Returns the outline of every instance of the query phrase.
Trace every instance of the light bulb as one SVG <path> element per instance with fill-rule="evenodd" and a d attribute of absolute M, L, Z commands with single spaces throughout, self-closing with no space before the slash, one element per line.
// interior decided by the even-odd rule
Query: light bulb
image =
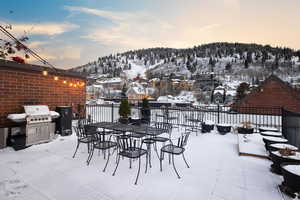
<path fill-rule="evenodd" d="M 45 76 L 47 76 L 48 75 L 48 71 L 45 70 L 41 73 Z"/>

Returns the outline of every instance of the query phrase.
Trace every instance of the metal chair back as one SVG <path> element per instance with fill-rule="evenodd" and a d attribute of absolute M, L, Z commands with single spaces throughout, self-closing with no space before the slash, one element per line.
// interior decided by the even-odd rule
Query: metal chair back
<path fill-rule="evenodd" d="M 187 133 L 183 133 L 181 137 L 178 138 L 177 142 L 177 146 L 183 148 L 186 146 L 190 135 L 190 132 L 185 132 Z"/>
<path fill-rule="evenodd" d="M 73 128 L 75 131 L 76 135 L 78 138 L 82 138 L 86 136 L 85 133 L 84 128 L 76 126 L 73 127 Z"/>
<path fill-rule="evenodd" d="M 138 147 L 139 147 L 138 142 L 138 141 L 131 137 L 126 135 L 119 135 L 121 136 L 117 136 L 117 142 L 119 150 L 120 151 L 132 150 Z"/>

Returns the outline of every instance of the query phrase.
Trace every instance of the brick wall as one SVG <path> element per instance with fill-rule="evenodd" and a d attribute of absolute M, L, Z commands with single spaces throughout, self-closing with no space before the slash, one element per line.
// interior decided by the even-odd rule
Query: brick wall
<path fill-rule="evenodd" d="M 65 75 L 58 75 L 59 79 L 60 80 L 54 81 L 54 75 L 50 73 L 46 76 L 43 76 L 41 72 L 34 72 L 11 69 L 1 69 L 0 72 L 0 127 L 3 127 L 14 124 L 12 122 L 6 119 L 8 113 L 20 113 L 24 112 L 23 105 L 49 105 L 50 110 L 54 110 L 58 106 L 73 106 L 73 112 L 77 112 L 78 105 L 85 106 L 85 79 L 83 78 Z M 76 87 L 68 85 L 71 83 L 78 83 L 76 82 L 84 83 L 84 86 Z M 63 80 L 67 80 L 67 84 L 63 84 Z"/>
<path fill-rule="evenodd" d="M 290 111 L 300 112 L 300 95 L 298 91 L 290 87 L 285 83 L 280 80 L 279 78 L 275 77 L 271 77 L 263 83 L 256 91 L 251 93 L 240 102 L 234 105 L 238 107 L 279 107 L 284 108 Z M 275 114 L 276 110 L 266 109 L 266 112 L 272 112 L 270 114 Z M 247 108 L 242 108 L 245 110 Z"/>

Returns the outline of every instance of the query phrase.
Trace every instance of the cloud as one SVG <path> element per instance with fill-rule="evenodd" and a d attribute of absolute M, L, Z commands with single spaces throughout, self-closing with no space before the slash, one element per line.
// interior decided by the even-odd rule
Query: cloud
<path fill-rule="evenodd" d="M 48 23 L 44 22 L 46 23 L 8 23 L 11 24 L 12 28 L 11 32 L 16 35 L 21 35 L 25 33 L 27 34 L 34 35 L 48 35 L 50 36 L 57 35 L 74 30 L 75 29 L 79 28 L 79 25 L 73 24 L 67 22 L 61 23 L 54 23 L 50 22 Z M 7 21 L 6 24 L 8 24 Z"/>
<path fill-rule="evenodd" d="M 72 13 L 82 13 L 101 17 L 109 20 L 112 22 L 110 26 L 104 25 L 93 27 L 87 27 L 86 34 L 80 37 L 100 43 L 107 46 L 114 46 L 120 49 L 130 49 L 167 46 L 170 47 L 186 47 L 196 45 L 190 40 L 196 39 L 189 36 L 198 37 L 215 28 L 219 27 L 219 24 L 197 24 L 195 27 L 195 23 L 191 24 L 183 22 L 185 26 L 183 29 L 178 23 L 177 19 L 167 20 L 145 12 L 133 12 L 129 13 L 125 12 L 110 11 L 80 7 L 65 6 L 64 8 Z"/>
<path fill-rule="evenodd" d="M 135 16 L 137 15 L 126 12 L 117 12 L 102 10 L 87 8 L 83 7 L 69 6 L 64 6 L 64 10 L 65 9 L 73 13 L 83 13 L 87 14 L 96 15 L 105 18 L 115 21 L 123 21 L 127 19 L 137 17 Z"/>
<path fill-rule="evenodd" d="M 48 44 L 48 42 L 44 41 L 32 41 L 26 45 L 30 48 L 34 48 L 38 47 L 43 46 L 46 44 Z"/>
<path fill-rule="evenodd" d="M 75 45 L 66 43 L 60 40 L 54 40 L 50 43 L 51 42 L 37 41 L 33 41 L 28 44 L 28 47 L 37 52 L 39 56 L 46 60 L 50 63 L 59 68 L 69 68 L 70 66 L 74 67 L 78 65 L 78 61 L 82 60 L 81 53 L 82 55 L 82 44 L 77 44 Z M 29 63 L 33 63 L 41 65 L 42 63 L 30 55 L 30 58 L 27 60 Z M 22 58 L 24 53 L 20 52 L 21 53 L 18 53 Z"/>

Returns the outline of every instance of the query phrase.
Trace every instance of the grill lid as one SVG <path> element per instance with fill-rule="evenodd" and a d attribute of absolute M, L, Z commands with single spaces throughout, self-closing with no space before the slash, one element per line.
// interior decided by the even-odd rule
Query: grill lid
<path fill-rule="evenodd" d="M 27 116 L 31 116 L 44 115 L 50 115 L 50 112 L 48 106 L 44 105 L 26 105 L 25 107 L 24 105 L 25 114 L 26 112 Z"/>

